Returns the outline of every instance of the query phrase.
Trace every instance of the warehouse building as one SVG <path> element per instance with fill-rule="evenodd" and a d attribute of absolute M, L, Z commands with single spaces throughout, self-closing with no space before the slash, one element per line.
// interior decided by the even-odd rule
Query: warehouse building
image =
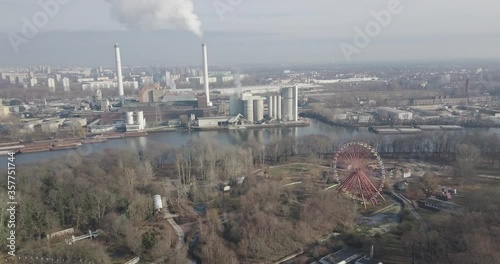
<path fill-rule="evenodd" d="M 378 114 L 381 119 L 386 119 L 402 121 L 408 120 L 412 120 L 413 118 L 413 113 L 411 112 L 400 110 L 395 108 L 385 107 L 377 107 L 375 112 Z"/>
<path fill-rule="evenodd" d="M 229 124 L 229 117 L 223 117 L 225 116 L 221 117 L 199 117 L 197 121 L 198 121 L 198 126 L 201 128 L 213 127 L 226 126 Z"/>

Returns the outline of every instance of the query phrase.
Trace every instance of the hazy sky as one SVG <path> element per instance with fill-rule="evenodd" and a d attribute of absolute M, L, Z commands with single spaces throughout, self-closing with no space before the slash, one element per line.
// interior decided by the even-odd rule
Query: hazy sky
<path fill-rule="evenodd" d="M 0 66 L 15 64 L 56 64 L 113 65 L 112 45 L 116 42 L 121 42 L 123 63 L 128 65 L 139 64 L 195 65 L 200 64 L 200 42 L 207 42 L 209 49 L 210 64 L 320 63 L 347 62 L 340 48 L 342 42 L 354 46 L 355 28 L 364 29 L 366 24 L 374 20 L 370 12 L 386 10 L 389 0 L 239 0 L 240 4 L 233 7 L 220 18 L 214 6 L 215 2 L 223 3 L 238 2 L 237 0 L 194 0 L 194 11 L 199 17 L 204 35 L 202 40 L 190 32 L 167 25 L 164 30 L 141 32 L 127 29 L 111 17 L 109 5 L 106 0 L 66 0 L 67 4 L 61 6 L 59 11 L 40 32 L 20 46 L 17 55 L 9 41 L 8 32 L 20 32 L 23 26 L 23 16 L 31 20 L 34 14 L 42 10 L 38 3 L 52 0 L 0 0 Z M 471 1 L 467 0 L 400 0 L 402 13 L 392 15 L 391 23 L 372 39 L 367 47 L 360 48 L 358 53 L 351 56 L 352 62 L 409 60 L 418 59 L 432 60 L 441 59 L 500 59 L 500 0 Z M 147 2 L 149 0 L 127 0 Z"/>

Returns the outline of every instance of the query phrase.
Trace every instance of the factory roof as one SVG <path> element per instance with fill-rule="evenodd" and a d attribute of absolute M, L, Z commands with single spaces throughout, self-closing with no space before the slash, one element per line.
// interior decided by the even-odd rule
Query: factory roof
<path fill-rule="evenodd" d="M 410 112 L 394 108 L 386 107 L 378 107 L 375 109 L 385 111 L 393 113 L 408 113 Z"/>
<path fill-rule="evenodd" d="M 230 119 L 232 117 L 224 116 L 219 116 L 215 117 L 198 117 L 198 120 L 226 120 L 226 121 Z"/>
<path fill-rule="evenodd" d="M 437 209 L 450 210 L 454 210 L 460 207 L 460 206 L 454 203 L 440 200 L 433 198 L 429 198 L 423 201 L 424 205 L 430 207 Z"/>
<path fill-rule="evenodd" d="M 195 96 L 187 95 L 165 95 L 163 96 L 163 100 L 164 102 L 179 101 L 197 101 L 197 98 L 193 97 Z"/>
<path fill-rule="evenodd" d="M 343 249 L 324 257 L 319 261 L 322 264 L 334 264 L 345 263 L 349 263 L 353 262 L 361 257 L 360 255 L 350 251 L 346 249 Z"/>
<path fill-rule="evenodd" d="M 357 264 L 381 264 L 383 263 L 372 259 L 371 259 L 364 257 L 359 259 L 354 263 Z"/>

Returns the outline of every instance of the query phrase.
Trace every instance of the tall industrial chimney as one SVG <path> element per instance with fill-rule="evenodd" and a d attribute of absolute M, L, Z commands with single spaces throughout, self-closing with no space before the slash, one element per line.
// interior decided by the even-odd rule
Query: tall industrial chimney
<path fill-rule="evenodd" d="M 207 46 L 204 44 L 202 44 L 203 63 L 204 83 L 204 88 L 206 96 L 207 103 L 208 107 L 212 105 L 210 100 L 209 87 L 209 82 L 208 77 L 209 79 L 208 70 L 208 63 Z"/>
<path fill-rule="evenodd" d="M 120 102 L 123 107 L 124 104 L 124 97 L 123 78 L 122 71 L 121 58 L 119 45 L 117 42 L 114 46 L 115 50 L 115 54 L 117 71 L 118 86 L 119 90 Z"/>

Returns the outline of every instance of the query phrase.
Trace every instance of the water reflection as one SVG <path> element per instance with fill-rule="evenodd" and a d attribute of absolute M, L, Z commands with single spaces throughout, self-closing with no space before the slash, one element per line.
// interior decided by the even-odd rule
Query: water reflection
<path fill-rule="evenodd" d="M 83 150 L 71 150 L 37 153 L 29 153 L 18 155 L 16 159 L 16 163 L 26 163 L 65 157 L 68 153 L 75 152 L 87 155 L 109 148 L 116 149 L 128 149 L 137 150 L 147 148 L 148 145 L 155 146 L 162 146 L 179 147 L 185 144 L 191 140 L 197 140 L 201 139 L 214 141 L 220 144 L 245 144 L 249 142 L 267 143 L 274 140 L 317 134 L 330 136 L 335 139 L 341 141 L 346 141 L 355 139 L 361 136 L 366 139 L 376 137 L 382 140 L 390 140 L 391 136 L 385 135 L 376 135 L 370 132 L 365 128 L 354 128 L 334 127 L 317 121 L 311 120 L 311 125 L 307 127 L 251 129 L 223 131 L 206 131 L 200 132 L 192 131 L 156 133 L 151 134 L 146 137 L 117 139 L 108 140 L 107 142 L 99 144 L 85 145 Z M 498 133 L 499 129 L 489 129 L 487 133 Z M 1 166 L 5 166 L 5 162 Z"/>

